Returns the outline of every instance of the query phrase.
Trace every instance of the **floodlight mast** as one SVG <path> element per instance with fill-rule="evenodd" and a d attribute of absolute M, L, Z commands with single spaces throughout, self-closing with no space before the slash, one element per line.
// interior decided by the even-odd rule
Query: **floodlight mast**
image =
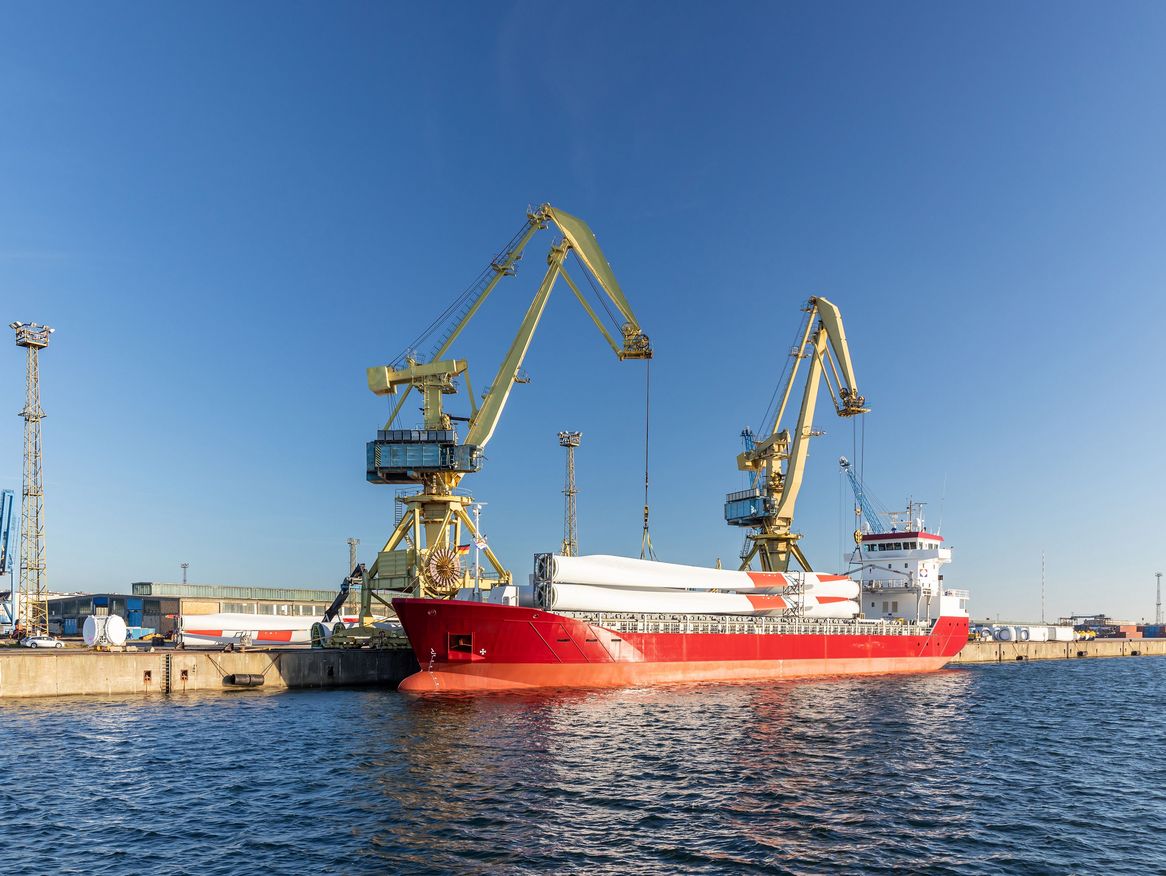
<path fill-rule="evenodd" d="M 581 442 L 581 432 L 558 432 L 559 445 L 566 449 L 566 473 L 563 493 L 565 498 L 564 519 L 564 537 L 561 550 L 563 556 L 571 557 L 578 556 L 578 534 L 576 501 L 577 491 L 575 483 L 575 449 L 579 447 Z"/>
<path fill-rule="evenodd" d="M 22 615 L 27 635 L 48 634 L 47 589 L 41 423 L 45 415 L 40 403 L 39 370 L 39 351 L 48 347 L 54 328 L 34 323 L 12 322 L 9 327 L 15 331 L 15 344 L 26 349 L 26 404 L 20 415 L 25 420 L 21 524 L 21 548 L 19 570 L 19 605 L 14 606 Z"/>

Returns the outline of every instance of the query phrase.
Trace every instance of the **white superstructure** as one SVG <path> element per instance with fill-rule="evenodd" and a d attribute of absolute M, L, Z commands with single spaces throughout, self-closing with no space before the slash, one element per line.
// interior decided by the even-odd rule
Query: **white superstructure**
<path fill-rule="evenodd" d="M 843 558 L 851 565 L 850 576 L 861 584 L 861 610 L 866 619 L 928 619 L 944 616 L 968 616 L 968 591 L 953 589 L 945 585 L 943 567 L 952 561 L 952 550 L 940 535 L 927 532 L 921 520 L 905 530 L 880 533 L 863 533 L 855 550 Z"/>

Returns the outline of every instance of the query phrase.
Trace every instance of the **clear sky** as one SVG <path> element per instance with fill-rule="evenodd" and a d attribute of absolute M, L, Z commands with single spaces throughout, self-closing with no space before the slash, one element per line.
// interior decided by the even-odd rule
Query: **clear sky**
<path fill-rule="evenodd" d="M 759 426 L 808 295 L 825 295 L 841 307 L 866 398 L 865 479 L 887 506 L 916 497 L 956 551 L 947 582 L 973 590 L 973 614 L 1038 619 L 1042 550 L 1047 562 L 1047 615 L 1098 610 L 1133 618 L 1153 616 L 1154 572 L 1166 565 L 1161 341 L 1166 324 L 1166 6 L 1159 3 L 592 4 L 585 15 L 569 4 L 3 3 L 0 12 L 0 316 L 57 327 L 42 366 L 49 581 L 53 589 L 124 589 L 131 580 L 175 580 L 187 560 L 192 581 L 334 587 L 347 569 L 346 536 L 356 536 L 369 563 L 391 528 L 393 489 L 364 482 L 364 446 L 384 420 L 387 404 L 366 391 L 364 367 L 387 362 L 476 275 L 522 223 L 527 205 L 547 201 L 590 221 L 658 354 L 652 366 L 652 533 L 661 560 L 730 563 L 742 539 L 721 521 L 723 494 L 742 485 L 734 461 L 743 425 Z M 519 576 L 562 539 L 562 428 L 584 432 L 578 463 L 581 550 L 638 555 L 643 477 L 643 364 L 617 362 L 564 287 L 558 288 L 525 364 L 533 383 L 517 388 L 473 486 L 491 542 Z M 852 426 L 832 415 L 825 396 L 796 523 L 815 565 L 835 568 L 853 526 L 836 459 L 853 448 Z M 546 234 L 460 347 L 483 388 L 507 345 L 541 273 Z M 10 344 L 0 383 L 0 482 L 19 491 L 24 357 Z"/>

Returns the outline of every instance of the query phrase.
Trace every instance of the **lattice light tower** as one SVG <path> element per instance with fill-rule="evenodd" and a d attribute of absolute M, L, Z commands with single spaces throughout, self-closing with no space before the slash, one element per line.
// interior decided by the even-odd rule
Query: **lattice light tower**
<path fill-rule="evenodd" d="M 357 548 L 360 543 L 359 539 L 353 537 L 347 538 L 347 544 L 349 548 L 349 565 L 348 574 L 351 575 L 356 568 L 358 563 L 358 553 Z"/>
<path fill-rule="evenodd" d="M 41 421 L 45 415 L 40 405 L 38 352 L 47 346 L 54 329 L 33 323 L 14 322 L 9 325 L 15 332 L 16 344 L 27 349 L 26 405 L 20 415 L 25 419 L 21 529 L 21 547 L 18 590 L 22 603 L 21 611 L 28 634 L 48 633 L 46 561 L 44 530 L 44 501 L 42 467 Z"/>
<path fill-rule="evenodd" d="M 1163 572 L 1156 572 L 1157 588 L 1157 593 L 1155 619 L 1155 624 L 1160 626 L 1163 622 L 1162 613 L 1161 584 Z"/>
<path fill-rule="evenodd" d="M 559 444 L 567 451 L 565 487 L 563 491 L 565 499 L 564 536 L 562 546 L 562 556 L 578 556 L 578 546 L 576 500 L 574 451 L 581 443 L 581 432 L 558 432 Z"/>

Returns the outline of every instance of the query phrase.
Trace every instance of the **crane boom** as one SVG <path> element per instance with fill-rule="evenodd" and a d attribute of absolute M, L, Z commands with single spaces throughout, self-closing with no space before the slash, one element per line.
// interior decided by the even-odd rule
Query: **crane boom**
<path fill-rule="evenodd" d="M 825 298 L 811 297 L 804 309 L 806 317 L 798 345 L 790 352 L 793 362 L 772 424 L 767 434 L 738 456 L 738 468 L 751 474 L 751 488 L 727 495 L 725 517 L 729 524 L 748 528 L 748 548 L 743 553 L 741 569 L 747 569 L 757 556 L 764 571 L 786 571 L 791 557 L 808 572 L 811 567 L 797 543 L 801 536 L 791 530 L 795 506 L 802 486 L 810 439 L 816 435 L 813 423 L 821 383 L 825 381 L 838 416 L 851 417 L 868 411 L 859 391 L 839 309 Z M 783 428 L 784 416 L 803 360 L 809 360 L 798 417 L 793 429 Z"/>
<path fill-rule="evenodd" d="M 476 415 L 472 418 L 466 438 L 466 444 L 484 447 L 492 436 L 514 385 L 548 300 L 554 284 L 562 269 L 562 264 L 567 252 L 568 244 L 564 242 L 552 248 L 548 258 L 548 269 L 511 345 L 499 368 L 493 383 Z"/>

